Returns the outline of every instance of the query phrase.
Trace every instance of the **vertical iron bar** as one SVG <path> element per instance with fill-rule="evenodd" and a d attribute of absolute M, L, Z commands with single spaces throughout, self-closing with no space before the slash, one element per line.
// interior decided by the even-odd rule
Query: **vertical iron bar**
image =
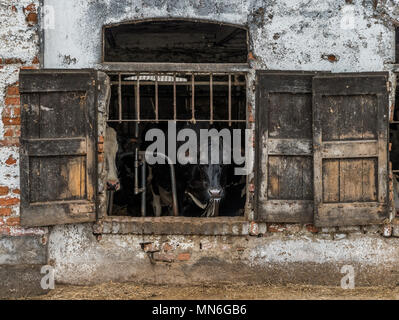
<path fill-rule="evenodd" d="M 192 73 L 192 82 L 191 80 L 192 92 L 192 122 L 196 123 L 195 122 L 195 84 L 194 73 Z"/>
<path fill-rule="evenodd" d="M 214 74 L 210 73 L 210 124 L 213 124 L 213 75 Z"/>
<path fill-rule="evenodd" d="M 137 76 L 136 89 L 136 100 L 137 116 L 138 124 L 140 121 L 140 81 L 139 76 L 140 78 L 140 73 L 137 73 L 136 78 Z"/>
<path fill-rule="evenodd" d="M 118 120 L 119 118 L 119 123 L 123 122 L 122 121 L 122 96 L 121 79 L 121 75 L 119 72 L 118 77 L 118 99 L 119 115 Z"/>
<path fill-rule="evenodd" d="M 231 74 L 229 74 L 228 77 L 228 87 L 229 85 L 228 94 L 228 113 L 229 119 L 228 117 L 229 122 L 229 126 L 233 125 L 232 124 L 231 117 L 232 116 L 231 114 L 232 110 L 231 109 L 232 100 L 231 93 L 232 95 L 231 84 Z"/>
<path fill-rule="evenodd" d="M 158 123 L 159 116 L 158 103 L 158 73 L 156 73 L 155 76 L 155 107 L 156 119 L 156 123 Z"/>
<path fill-rule="evenodd" d="M 177 116 L 177 109 L 176 104 L 177 106 L 176 95 L 176 73 L 174 73 L 173 88 L 173 102 L 174 116 L 174 120 L 176 120 Z"/>
<path fill-rule="evenodd" d="M 142 217 L 145 217 L 146 215 L 146 162 L 145 157 L 143 157 L 141 165 L 142 165 L 142 186 L 141 190 L 142 194 L 141 197 L 141 213 Z"/>

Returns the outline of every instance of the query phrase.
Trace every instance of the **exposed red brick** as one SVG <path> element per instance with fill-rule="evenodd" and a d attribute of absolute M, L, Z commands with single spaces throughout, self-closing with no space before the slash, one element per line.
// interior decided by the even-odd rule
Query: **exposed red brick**
<path fill-rule="evenodd" d="M 173 247 L 168 243 L 164 243 L 162 248 L 163 248 L 164 251 L 169 251 L 173 249 Z"/>
<path fill-rule="evenodd" d="M 104 144 L 103 143 L 99 143 L 98 146 L 98 151 L 99 153 L 103 153 L 104 151 Z"/>
<path fill-rule="evenodd" d="M 5 140 L 0 140 L 0 146 L 5 146 L 9 147 L 11 146 L 15 147 L 19 147 L 20 145 L 19 139 L 15 138 L 9 138 Z"/>
<path fill-rule="evenodd" d="M 8 117 L 4 117 L 2 118 L 4 125 L 19 125 L 21 124 L 21 120 L 20 117 L 13 117 L 15 118 Z"/>
<path fill-rule="evenodd" d="M 191 255 L 190 253 L 180 253 L 179 255 L 178 253 L 177 259 L 180 261 L 188 261 L 190 259 Z"/>
<path fill-rule="evenodd" d="M 9 128 L 5 131 L 4 136 L 7 137 L 12 137 L 14 134 L 14 130 L 11 128 Z"/>
<path fill-rule="evenodd" d="M 282 232 L 286 230 L 285 226 L 281 224 L 269 224 L 267 228 L 269 232 Z"/>
<path fill-rule="evenodd" d="M 22 64 L 25 62 L 21 60 L 22 59 L 16 58 L 8 58 L 4 60 L 4 64 Z"/>
<path fill-rule="evenodd" d="M 155 261 L 168 262 L 173 262 L 174 260 L 174 255 L 170 253 L 153 252 L 153 258 Z"/>
<path fill-rule="evenodd" d="M 0 195 L 7 195 L 9 192 L 9 188 L 6 186 L 0 186 Z"/>
<path fill-rule="evenodd" d="M 37 13 L 34 13 L 32 12 L 28 14 L 26 18 L 26 22 L 30 25 L 34 25 L 37 24 L 38 20 Z"/>
<path fill-rule="evenodd" d="M 255 222 L 252 221 L 250 224 L 249 234 L 253 236 L 257 236 L 259 233 L 259 225 Z"/>
<path fill-rule="evenodd" d="M 102 136 L 99 136 L 98 141 L 98 143 L 104 143 L 104 136 L 100 135 Z"/>
<path fill-rule="evenodd" d="M 38 67 L 36 66 L 23 66 L 19 69 L 24 70 L 29 70 L 38 69 Z"/>
<path fill-rule="evenodd" d="M 11 9 L 13 12 L 17 12 L 17 10 L 16 6 L 13 5 L 11 8 Z"/>
<path fill-rule="evenodd" d="M 14 156 L 10 155 L 9 158 L 4 162 L 8 165 L 12 165 L 16 164 L 17 160 L 12 157 Z"/>
<path fill-rule="evenodd" d="M 32 64 L 39 64 L 40 62 L 38 57 L 36 57 L 38 56 L 34 57 L 33 61 L 32 59 Z"/>
<path fill-rule="evenodd" d="M 5 235 L 3 234 L 9 235 L 10 233 L 10 228 L 8 227 L 0 227 L 0 234 L 1 234 Z"/>
<path fill-rule="evenodd" d="M 0 208 L 0 216 L 10 216 L 12 212 L 11 208 Z"/>
<path fill-rule="evenodd" d="M 307 223 L 306 228 L 309 232 L 316 233 L 319 231 L 317 227 L 316 227 L 312 224 L 308 224 Z"/>
<path fill-rule="evenodd" d="M 100 163 L 104 162 L 104 155 L 102 154 L 98 154 L 98 162 Z"/>
<path fill-rule="evenodd" d="M 20 105 L 20 98 L 18 97 L 6 97 L 5 102 L 6 105 Z"/>
<path fill-rule="evenodd" d="M 17 86 L 9 86 L 7 89 L 7 95 L 13 96 L 14 95 L 19 95 L 19 87 Z"/>
<path fill-rule="evenodd" d="M 18 106 L 16 107 L 15 107 L 13 111 L 15 117 L 16 116 L 20 116 L 21 112 L 20 107 Z"/>
<path fill-rule="evenodd" d="M 26 8 L 25 6 L 23 9 L 24 14 L 26 12 L 31 12 L 35 13 L 36 11 L 36 5 L 33 3 L 29 4 Z"/>
<path fill-rule="evenodd" d="M 20 218 L 18 217 L 11 217 L 6 220 L 6 224 L 9 226 L 15 226 L 20 225 Z"/>
<path fill-rule="evenodd" d="M 255 60 L 255 58 L 252 52 L 249 52 L 248 55 L 248 60 Z"/>
<path fill-rule="evenodd" d="M 7 197 L 9 198 L 0 198 L 0 206 L 10 206 L 18 204 L 20 201 L 20 199 L 16 198 L 11 198 Z"/>
<path fill-rule="evenodd" d="M 15 194 L 20 194 L 20 189 L 14 189 L 11 191 Z"/>

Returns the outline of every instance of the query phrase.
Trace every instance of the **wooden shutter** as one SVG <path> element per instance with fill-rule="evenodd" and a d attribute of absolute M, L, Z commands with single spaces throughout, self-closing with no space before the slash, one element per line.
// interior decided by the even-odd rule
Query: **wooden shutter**
<path fill-rule="evenodd" d="M 256 175 L 256 197 L 257 219 L 270 222 L 313 222 L 313 169 L 312 146 L 312 81 L 313 73 L 293 73 L 281 72 L 277 73 L 259 72 L 257 76 L 257 111 L 256 122 L 257 128 Z"/>
<path fill-rule="evenodd" d="M 96 216 L 96 144 L 97 138 L 96 127 L 96 73 L 92 71 L 23 70 L 20 74 L 21 106 L 21 152 L 20 156 L 21 202 L 21 225 L 26 226 L 42 226 L 71 223 L 94 221 Z"/>
<path fill-rule="evenodd" d="M 314 174 L 315 206 L 315 225 L 320 226 L 363 225 L 374 223 L 381 223 L 388 215 L 387 173 L 388 163 L 387 155 L 388 139 L 388 111 L 387 74 L 339 74 L 319 75 L 314 77 L 313 84 L 314 97 L 313 101 L 314 119 Z"/>

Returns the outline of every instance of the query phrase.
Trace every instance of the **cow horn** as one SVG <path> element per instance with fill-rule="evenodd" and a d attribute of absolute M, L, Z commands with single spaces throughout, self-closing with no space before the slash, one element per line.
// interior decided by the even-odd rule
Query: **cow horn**
<path fill-rule="evenodd" d="M 189 195 L 195 204 L 202 209 L 206 209 L 207 205 L 208 204 L 204 204 L 192 194 L 190 192 L 186 192 L 187 195 Z"/>

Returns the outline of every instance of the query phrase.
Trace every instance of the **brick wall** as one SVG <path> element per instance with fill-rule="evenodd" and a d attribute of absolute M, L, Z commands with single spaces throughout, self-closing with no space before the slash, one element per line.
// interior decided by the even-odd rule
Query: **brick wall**
<path fill-rule="evenodd" d="M 0 2 L 0 18 L 2 22 L 0 32 L 0 112 L 1 116 L 0 127 L 0 235 L 43 234 L 45 229 L 25 229 L 20 226 L 19 206 L 20 202 L 19 177 L 19 156 L 21 113 L 19 86 L 18 80 L 19 70 L 39 68 L 38 16 L 37 11 L 38 1 L 14 0 Z"/>

